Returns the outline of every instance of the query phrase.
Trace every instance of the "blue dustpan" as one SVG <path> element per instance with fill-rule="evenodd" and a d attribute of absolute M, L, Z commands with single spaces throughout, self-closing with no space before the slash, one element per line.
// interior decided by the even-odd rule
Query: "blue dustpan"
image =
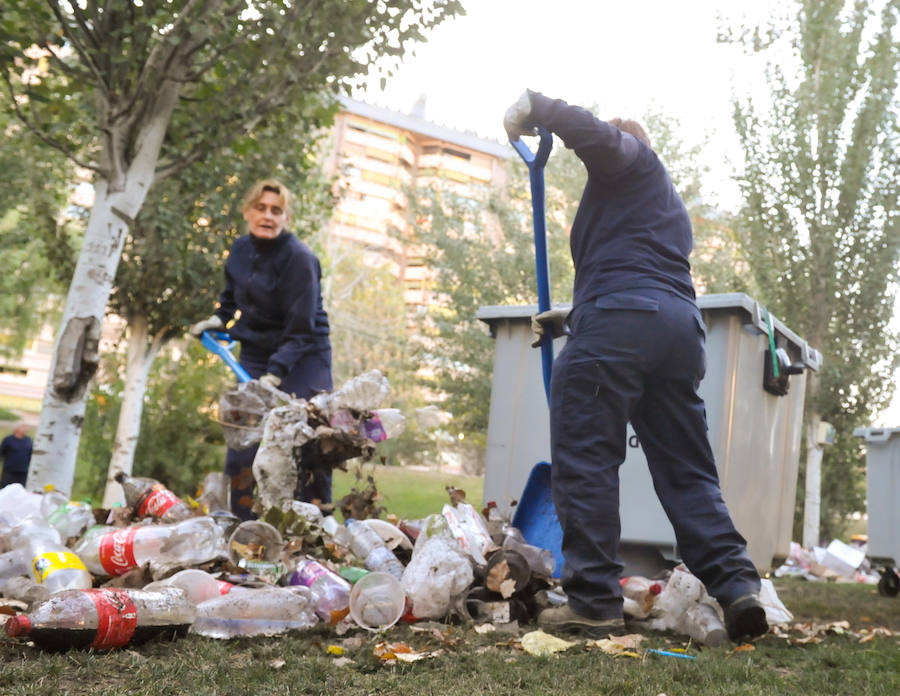
<path fill-rule="evenodd" d="M 540 462 L 533 467 L 517 505 L 512 522 L 513 526 L 518 528 L 528 543 L 551 551 L 556 559 L 556 565 L 553 576 L 560 577 L 563 562 L 562 551 L 562 531 L 552 498 L 550 463 Z M 545 219 L 545 193 L 543 171 L 552 147 L 552 135 L 545 128 L 539 127 L 540 144 L 535 154 L 519 139 L 511 143 L 529 168 L 532 199 L 536 269 L 539 313 L 551 308 L 549 285 L 549 259 L 547 249 Z M 543 382 L 548 403 L 550 398 L 550 384 L 553 356 L 552 337 L 546 335 L 541 345 Z"/>

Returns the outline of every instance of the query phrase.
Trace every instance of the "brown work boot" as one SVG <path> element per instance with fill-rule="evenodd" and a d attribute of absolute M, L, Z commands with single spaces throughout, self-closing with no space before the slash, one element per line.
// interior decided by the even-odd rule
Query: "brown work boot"
<path fill-rule="evenodd" d="M 764 608 L 756 594 L 748 594 L 740 597 L 728 605 L 724 610 L 725 623 L 731 641 L 738 642 L 743 639 L 751 639 L 764 634 L 768 632 L 769 628 Z"/>
<path fill-rule="evenodd" d="M 538 616 L 537 623 L 541 629 L 569 634 L 594 638 L 602 638 L 612 635 L 624 635 L 626 631 L 624 619 L 620 618 L 604 619 L 590 619 L 577 614 L 566 604 L 560 607 L 544 609 Z"/>

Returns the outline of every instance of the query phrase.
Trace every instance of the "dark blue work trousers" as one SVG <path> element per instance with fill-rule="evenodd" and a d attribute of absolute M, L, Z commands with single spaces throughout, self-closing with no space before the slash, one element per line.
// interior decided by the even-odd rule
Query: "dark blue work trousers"
<path fill-rule="evenodd" d="M 282 380 L 279 389 L 300 398 L 307 399 L 319 392 L 332 390 L 331 363 L 331 350 L 326 350 L 304 356 Z M 243 520 L 256 518 L 251 509 L 254 501 L 255 480 L 252 471 L 252 464 L 258 449 L 258 444 L 244 450 L 227 449 L 225 464 L 225 474 L 231 478 L 231 506 L 233 514 Z M 330 503 L 332 499 L 332 469 L 328 468 L 301 471 L 300 492 L 299 499 L 305 502 L 316 500 L 323 503 Z M 253 378 L 259 378 L 267 372 L 268 356 L 256 356 L 242 347 L 239 362 Z"/>
<path fill-rule="evenodd" d="M 705 373 L 705 327 L 695 303 L 660 289 L 637 289 L 602 296 L 575 308 L 568 320 L 572 334 L 553 367 L 551 389 L 552 492 L 563 532 L 562 584 L 574 612 L 587 618 L 602 619 L 622 617 L 621 571 L 624 567 L 617 553 L 620 536 L 619 495 L 619 468 L 626 456 L 626 426 L 630 420 L 644 450 L 657 495 L 673 527 L 682 560 L 723 606 L 743 595 L 760 590 L 759 576 L 747 553 L 745 539 L 737 532 L 724 502 L 708 436 L 704 402 L 696 390 Z"/>

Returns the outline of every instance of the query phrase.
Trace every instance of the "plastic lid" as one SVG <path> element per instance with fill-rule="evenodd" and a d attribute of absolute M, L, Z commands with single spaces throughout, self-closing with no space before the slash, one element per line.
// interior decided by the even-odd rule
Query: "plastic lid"
<path fill-rule="evenodd" d="M 18 615 L 9 618 L 6 623 L 5 629 L 8 636 L 13 637 L 29 634 L 31 627 L 30 621 L 26 615 Z"/>

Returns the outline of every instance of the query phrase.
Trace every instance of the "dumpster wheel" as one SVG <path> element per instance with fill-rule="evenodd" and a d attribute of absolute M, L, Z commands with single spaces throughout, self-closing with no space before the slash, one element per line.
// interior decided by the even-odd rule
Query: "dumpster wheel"
<path fill-rule="evenodd" d="M 882 572 L 881 578 L 878 583 L 878 592 L 883 596 L 896 597 L 900 591 L 900 576 L 895 568 L 887 567 Z"/>

